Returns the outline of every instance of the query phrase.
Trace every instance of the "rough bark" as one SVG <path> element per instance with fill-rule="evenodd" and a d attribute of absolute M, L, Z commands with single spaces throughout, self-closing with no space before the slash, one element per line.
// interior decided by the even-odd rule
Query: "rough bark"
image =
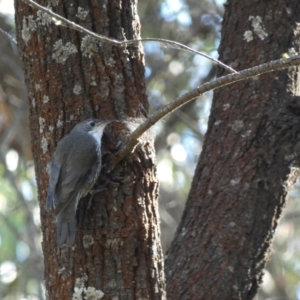
<path fill-rule="evenodd" d="M 164 299 L 164 281 L 162 255 L 160 246 L 157 207 L 157 180 L 155 174 L 155 159 L 151 140 L 144 140 L 135 152 L 118 165 L 112 173 L 103 175 L 99 183 L 107 182 L 106 189 L 95 196 L 91 209 L 87 210 L 87 201 L 81 201 L 78 211 L 78 221 L 75 244 L 71 247 L 56 247 L 54 213 L 48 213 L 44 210 L 48 183 L 47 165 L 57 143 L 77 122 L 92 117 L 103 119 L 116 119 L 141 118 L 147 114 L 148 106 L 145 92 L 143 54 L 141 46 L 130 46 L 126 48 L 118 48 L 97 42 L 73 30 L 63 26 L 56 26 L 46 14 L 37 11 L 20 0 L 15 0 L 18 47 L 24 68 L 29 97 L 31 134 L 41 212 L 45 269 L 45 279 L 48 299 L 99 299 L 103 291 L 105 299 Z M 59 1 L 39 1 L 42 5 L 51 7 L 53 11 L 95 32 L 117 39 L 131 39 L 139 37 L 140 26 L 137 14 L 136 1 L 125 0 L 99 1 Z M 111 134 L 104 136 L 103 143 L 107 145 L 103 162 L 118 145 L 118 141 L 125 138 L 124 127 L 112 126 L 106 131 Z"/>
<path fill-rule="evenodd" d="M 299 96 L 299 67 L 266 75 L 220 89 L 215 93 L 207 132 L 203 149 L 195 174 L 184 214 L 166 260 L 167 293 L 169 299 L 253 299 L 259 287 L 271 242 L 288 194 L 299 172 L 300 102 Z M 300 14 L 300 5 L 298 0 L 272 1 L 244 1 L 232 0 L 227 3 L 223 24 L 221 44 L 219 50 L 221 60 L 239 70 L 278 58 L 293 48 L 299 52 Z M 252 25 L 256 17 L 261 17 L 261 30 L 255 31 Z M 243 33 L 252 30 L 253 39 L 247 43 Z M 224 70 L 219 70 L 219 75 L 223 74 Z"/>

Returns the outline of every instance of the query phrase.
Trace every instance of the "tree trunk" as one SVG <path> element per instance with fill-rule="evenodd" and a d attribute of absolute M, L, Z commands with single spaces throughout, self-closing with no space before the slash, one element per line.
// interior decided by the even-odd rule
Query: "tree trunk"
<path fill-rule="evenodd" d="M 300 130 L 300 109 L 298 67 L 291 69 L 268 74 L 219 89 L 215 92 L 205 142 L 195 174 L 183 217 L 166 259 L 167 294 L 169 299 L 253 299 L 256 295 L 270 247 L 271 242 L 288 194 L 299 174 Z M 223 24 L 221 44 L 219 50 L 221 60 L 235 69 L 240 70 L 279 58 L 293 48 L 299 52 L 300 5 L 298 0 L 286 1 L 244 1 L 232 0 L 227 3 Z M 219 70 L 218 76 L 225 74 L 223 70 Z"/>
<path fill-rule="evenodd" d="M 29 96 L 31 137 L 41 211 L 46 286 L 48 299 L 100 299 L 104 293 L 104 299 L 164 299 L 164 281 L 162 255 L 160 245 L 157 207 L 158 185 L 155 173 L 155 158 L 151 140 L 144 140 L 136 150 L 116 167 L 110 174 L 100 177 L 99 184 L 107 181 L 106 189 L 94 197 L 91 210 L 87 210 L 87 201 L 82 201 L 77 212 L 78 220 L 74 247 L 56 247 L 55 217 L 53 212 L 49 213 L 44 210 L 48 184 L 47 165 L 58 141 L 79 121 L 92 117 L 103 119 L 117 119 L 140 118 L 147 115 L 148 105 L 145 91 L 143 53 L 141 45 L 118 48 L 97 41 L 64 26 L 56 26 L 48 15 L 29 6 L 20 0 L 15 0 L 18 48 L 23 62 Z M 40 1 L 41 5 L 47 6 L 57 13 L 95 32 L 120 40 L 138 38 L 140 29 L 137 13 L 137 2 L 116 0 L 108 1 L 82 1 L 76 2 L 69 0 L 53 1 Z M 115 125 L 108 127 L 109 136 L 104 137 L 103 143 L 107 145 L 103 163 L 126 136 L 126 128 Z"/>

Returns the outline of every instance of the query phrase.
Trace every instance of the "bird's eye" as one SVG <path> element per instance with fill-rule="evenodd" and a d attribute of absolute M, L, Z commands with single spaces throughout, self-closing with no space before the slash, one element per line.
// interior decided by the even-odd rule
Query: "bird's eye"
<path fill-rule="evenodd" d="M 95 126 L 95 122 L 93 121 L 91 121 L 90 124 L 91 127 L 94 127 Z"/>

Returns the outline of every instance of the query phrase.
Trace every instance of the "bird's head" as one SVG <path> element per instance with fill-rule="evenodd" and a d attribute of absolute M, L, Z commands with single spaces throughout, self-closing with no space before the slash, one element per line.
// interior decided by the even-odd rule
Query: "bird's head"
<path fill-rule="evenodd" d="M 99 144 L 100 144 L 104 129 L 109 123 L 113 122 L 113 120 L 105 120 L 93 119 L 90 119 L 83 121 L 76 125 L 72 130 L 72 132 L 81 131 L 85 132 L 93 136 Z"/>

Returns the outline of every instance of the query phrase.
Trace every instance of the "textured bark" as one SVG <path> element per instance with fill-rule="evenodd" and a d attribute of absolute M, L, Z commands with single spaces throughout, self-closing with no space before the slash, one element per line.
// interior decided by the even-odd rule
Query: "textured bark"
<path fill-rule="evenodd" d="M 208 128 L 202 153 L 195 174 L 184 214 L 166 261 L 167 293 L 169 299 L 254 299 L 262 277 L 262 271 L 266 261 L 271 242 L 288 194 L 299 172 L 300 100 L 297 96 L 299 92 L 299 67 L 266 75 L 220 89 L 215 93 Z M 227 3 L 224 19 L 221 44 L 219 50 L 221 60 L 238 70 L 279 58 L 292 47 L 299 52 L 300 14 L 300 5 L 298 0 L 254 1 L 244 1 L 232 0 Z M 261 17 L 262 30 L 266 32 L 267 36 L 258 35 L 251 26 L 253 18 Z M 244 33 L 249 30 L 253 32 L 253 40 L 248 42 L 244 38 Z M 223 70 L 219 71 L 219 75 L 224 74 Z"/>
<path fill-rule="evenodd" d="M 145 92 L 143 54 L 141 46 L 134 46 L 119 48 L 96 42 L 71 29 L 53 24 L 45 14 L 38 12 L 20 0 L 15 0 L 18 47 L 24 68 L 29 97 L 32 144 L 41 210 L 43 238 L 43 249 L 45 261 L 45 277 L 48 299 L 99 299 L 103 291 L 105 299 L 164 299 L 164 281 L 162 255 L 160 246 L 157 207 L 157 180 L 155 174 L 155 159 L 151 139 L 143 141 L 136 151 L 118 165 L 112 173 L 100 176 L 99 184 L 107 181 L 106 189 L 95 196 L 91 209 L 87 210 L 87 201 L 81 201 L 78 211 L 78 221 L 75 244 L 72 248 L 56 246 L 54 213 L 46 213 L 44 209 L 48 183 L 47 165 L 58 140 L 68 132 L 79 121 L 92 117 L 103 119 L 116 119 L 141 118 L 147 114 L 148 106 Z M 138 38 L 140 30 L 135 1 L 126 0 L 96 1 L 39 1 L 44 6 L 50 5 L 53 11 L 95 32 L 120 40 Z M 115 125 L 108 127 L 109 137 L 104 135 L 105 152 L 103 163 L 118 146 L 118 141 L 125 138 L 126 128 Z"/>

